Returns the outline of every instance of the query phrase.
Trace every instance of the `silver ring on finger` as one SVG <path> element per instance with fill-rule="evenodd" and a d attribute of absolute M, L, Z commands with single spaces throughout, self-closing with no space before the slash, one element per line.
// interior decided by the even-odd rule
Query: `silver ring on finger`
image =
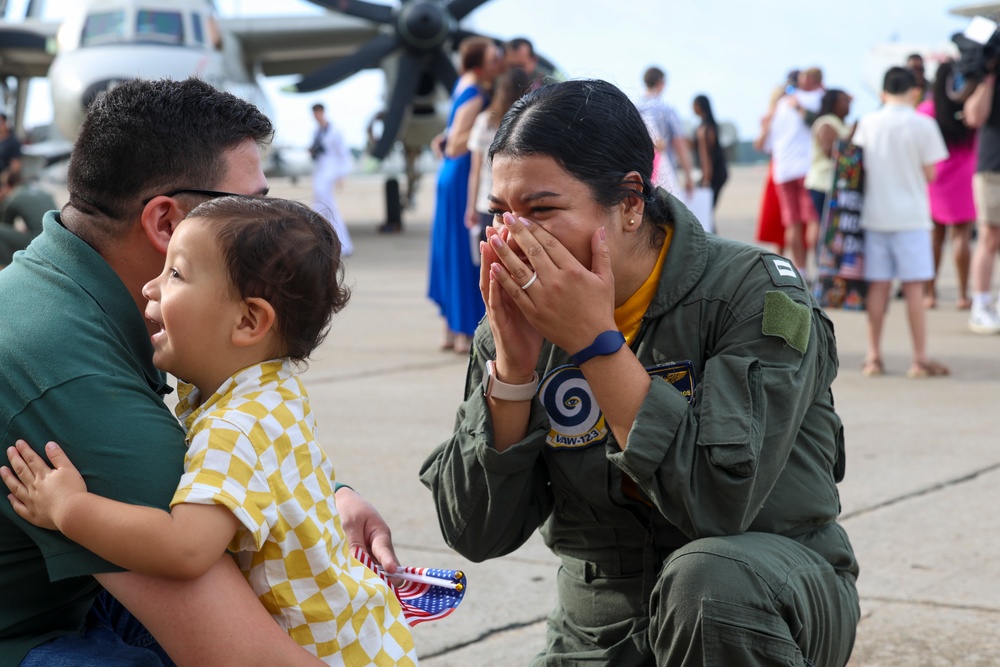
<path fill-rule="evenodd" d="M 526 290 L 535 282 L 538 277 L 537 272 L 533 272 L 531 278 L 523 285 L 521 287 L 522 290 Z"/>

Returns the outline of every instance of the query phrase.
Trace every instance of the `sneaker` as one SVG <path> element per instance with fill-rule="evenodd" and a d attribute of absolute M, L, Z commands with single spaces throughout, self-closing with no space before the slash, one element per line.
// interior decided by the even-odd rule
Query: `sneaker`
<path fill-rule="evenodd" d="M 1000 334 L 1000 320 L 994 308 L 992 306 L 983 308 L 973 307 L 969 320 L 969 328 L 973 333 L 985 335 Z"/>

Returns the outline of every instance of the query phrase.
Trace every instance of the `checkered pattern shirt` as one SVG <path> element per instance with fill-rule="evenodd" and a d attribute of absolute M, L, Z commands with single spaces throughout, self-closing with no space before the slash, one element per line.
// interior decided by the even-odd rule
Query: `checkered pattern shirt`
<path fill-rule="evenodd" d="M 229 547 L 261 603 L 294 640 L 331 665 L 416 665 L 417 659 L 412 636 L 396 597 L 379 577 L 351 556 L 333 497 L 334 469 L 314 437 L 314 421 L 306 392 L 287 359 L 252 366 L 237 373 L 199 406 L 198 390 L 181 382 L 177 414 L 187 429 L 188 449 L 184 464 L 185 472 L 171 503 L 224 504 L 242 523 Z"/>

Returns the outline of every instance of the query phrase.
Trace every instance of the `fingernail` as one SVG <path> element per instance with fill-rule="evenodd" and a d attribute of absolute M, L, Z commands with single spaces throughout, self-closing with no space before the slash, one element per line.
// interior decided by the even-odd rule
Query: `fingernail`
<path fill-rule="evenodd" d="M 527 227 L 531 224 L 529 220 L 523 217 L 520 217 L 519 220 L 523 225 L 523 226 Z"/>
<path fill-rule="evenodd" d="M 490 239 L 490 243 L 497 248 L 503 248 L 503 242 L 499 236 L 492 236 Z"/>
<path fill-rule="evenodd" d="M 52 451 L 54 450 L 56 446 L 54 442 L 50 442 L 45 445 L 45 449 L 48 451 Z"/>
<path fill-rule="evenodd" d="M 503 221 L 505 225 L 512 225 L 516 221 L 514 215 L 506 211 L 503 215 Z"/>
<path fill-rule="evenodd" d="M 602 226 L 599 231 L 599 236 L 602 241 L 606 241 L 606 227 Z"/>

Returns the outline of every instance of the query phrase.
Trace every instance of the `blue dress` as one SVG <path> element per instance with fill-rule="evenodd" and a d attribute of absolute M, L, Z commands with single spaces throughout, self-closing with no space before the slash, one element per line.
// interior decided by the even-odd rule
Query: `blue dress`
<path fill-rule="evenodd" d="M 468 196 L 468 187 L 471 164 L 471 154 L 467 152 L 455 158 L 445 157 L 438 173 L 436 206 L 430 241 L 430 256 L 428 296 L 436 303 L 450 330 L 471 337 L 485 313 L 485 307 L 479 288 L 479 268 L 473 263 L 468 230 L 464 223 Z M 448 120 L 449 130 L 457 109 L 465 103 L 483 94 L 479 86 L 472 85 L 452 92 L 452 105 Z"/>

